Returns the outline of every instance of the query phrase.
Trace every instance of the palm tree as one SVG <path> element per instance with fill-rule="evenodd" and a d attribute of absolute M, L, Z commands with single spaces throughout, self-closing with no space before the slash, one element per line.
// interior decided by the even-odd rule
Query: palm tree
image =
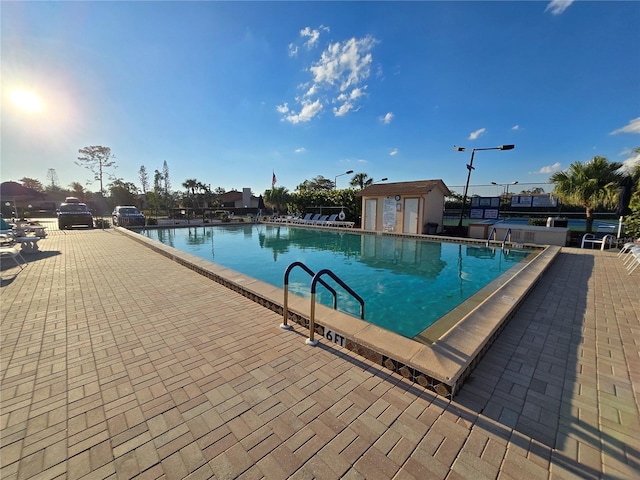
<path fill-rule="evenodd" d="M 287 204 L 290 198 L 288 190 L 286 187 L 274 187 L 273 189 L 265 191 L 264 198 L 265 203 L 271 205 L 278 214 L 281 210 L 281 207 Z"/>
<path fill-rule="evenodd" d="M 70 191 L 74 194 L 72 195 L 82 200 L 84 199 L 85 194 L 85 190 L 83 185 L 78 182 L 73 182 L 69 185 Z"/>
<path fill-rule="evenodd" d="M 195 197 L 196 189 L 200 187 L 198 187 L 199 183 L 197 180 L 193 179 L 186 179 L 182 184 L 183 188 L 185 188 L 192 201 L 192 206 L 195 206 Z"/>
<path fill-rule="evenodd" d="M 361 190 L 373 183 L 373 179 L 369 177 L 366 173 L 357 173 L 351 178 L 350 185 L 353 187 L 359 187 Z"/>
<path fill-rule="evenodd" d="M 553 192 L 562 202 L 581 205 L 585 208 L 586 216 L 586 233 L 592 232 L 593 220 L 593 210 L 600 206 L 613 207 L 616 203 L 618 186 L 621 176 L 618 171 L 623 164 L 618 162 L 609 162 L 606 157 L 596 156 L 591 160 L 585 163 L 577 162 L 572 163 L 567 170 L 554 173 L 550 178 L 550 182 L 555 184 Z"/>
<path fill-rule="evenodd" d="M 632 157 L 625 162 L 628 166 L 626 174 L 631 177 L 632 185 L 633 185 L 629 205 L 631 212 L 623 218 L 626 231 L 626 234 L 634 238 L 640 238 L 640 147 L 632 150 Z"/>

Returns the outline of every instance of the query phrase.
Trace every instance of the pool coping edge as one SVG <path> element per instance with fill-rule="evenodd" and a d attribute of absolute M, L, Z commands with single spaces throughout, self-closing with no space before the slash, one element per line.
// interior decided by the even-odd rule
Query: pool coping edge
<path fill-rule="evenodd" d="M 537 247 L 540 251 L 535 259 L 527 264 L 481 303 L 464 316 L 443 335 L 429 346 L 319 304 L 315 308 L 315 334 L 324 337 L 326 329 L 338 333 L 345 338 L 340 345 L 419 384 L 427 389 L 449 398 L 453 397 L 521 303 L 547 269 L 562 248 L 555 246 Z M 169 258 L 283 316 L 283 289 L 279 288 L 217 264 L 150 239 L 137 232 L 121 227 L 113 227 L 119 232 Z M 289 320 L 308 330 L 310 303 L 309 299 L 289 294 Z M 439 237 L 437 241 L 450 241 L 449 237 Z M 395 348 L 389 348 L 391 342 Z"/>

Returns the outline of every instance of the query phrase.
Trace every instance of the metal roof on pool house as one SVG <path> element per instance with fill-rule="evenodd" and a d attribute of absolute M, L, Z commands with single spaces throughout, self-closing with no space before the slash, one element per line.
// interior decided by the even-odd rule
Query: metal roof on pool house
<path fill-rule="evenodd" d="M 371 197 L 403 195 L 422 195 L 427 194 L 435 188 L 440 189 L 444 196 L 450 196 L 451 192 L 441 179 L 424 180 L 405 182 L 381 183 L 371 185 L 358 192 L 355 196 Z"/>
<path fill-rule="evenodd" d="M 444 204 L 445 197 L 450 196 L 451 192 L 441 179 L 377 184 L 371 185 L 358 192 L 356 196 L 362 197 L 362 229 L 372 231 L 380 231 L 413 234 L 434 234 L 442 231 Z"/>

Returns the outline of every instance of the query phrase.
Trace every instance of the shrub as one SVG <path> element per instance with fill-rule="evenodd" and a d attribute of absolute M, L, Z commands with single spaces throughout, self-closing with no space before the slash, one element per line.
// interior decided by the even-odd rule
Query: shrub
<path fill-rule="evenodd" d="M 530 218 L 528 221 L 528 225 L 535 226 L 546 226 L 547 220 L 542 218 Z"/>
<path fill-rule="evenodd" d="M 640 238 L 640 196 L 635 196 L 637 197 L 633 198 L 630 204 L 631 214 L 625 217 L 624 218 L 624 222 L 626 235 L 635 238 Z"/>

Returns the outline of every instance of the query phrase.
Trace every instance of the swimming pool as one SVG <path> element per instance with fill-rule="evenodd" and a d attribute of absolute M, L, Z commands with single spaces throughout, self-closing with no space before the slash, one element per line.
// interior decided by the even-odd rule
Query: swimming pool
<path fill-rule="evenodd" d="M 264 224 L 148 229 L 140 232 L 146 237 L 260 280 L 277 287 L 282 287 L 284 270 L 293 262 L 302 262 L 315 272 L 329 268 L 365 300 L 365 321 L 410 338 L 415 337 L 489 284 L 496 281 L 509 270 L 518 269 L 528 261 L 531 250 L 511 250 L 467 244 L 430 241 L 415 237 L 380 235 L 352 232 L 342 232 Z M 305 297 L 309 296 L 311 278 L 301 269 L 293 269 L 289 278 L 289 291 Z M 357 316 L 361 305 L 337 287 L 338 297 L 338 309 Z M 333 296 L 320 287 L 316 299 L 326 305 L 333 305 Z"/>

